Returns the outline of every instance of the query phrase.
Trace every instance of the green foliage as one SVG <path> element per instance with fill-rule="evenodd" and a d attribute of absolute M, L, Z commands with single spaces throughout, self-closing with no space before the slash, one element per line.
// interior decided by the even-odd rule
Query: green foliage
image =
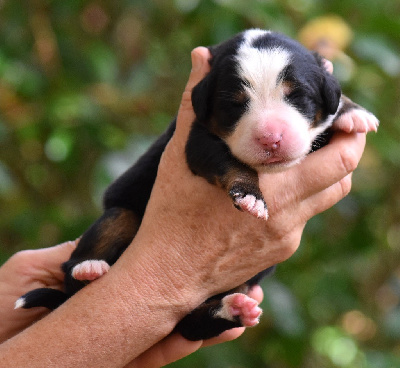
<path fill-rule="evenodd" d="M 215 347 L 204 349 L 170 367 L 270 367 L 385 368 L 400 366 L 400 310 L 399 306 L 400 200 L 398 185 L 400 178 L 400 106 L 398 102 L 400 83 L 400 3 L 393 0 L 366 1 L 270 0 L 145 0 L 109 2 L 104 1 L 50 0 L 34 1 L 4 0 L 0 5 L 0 262 L 17 250 L 48 246 L 78 237 L 99 213 L 101 192 L 114 177 L 134 161 L 152 139 L 164 129 L 176 112 L 190 68 L 190 50 L 196 46 L 215 44 L 246 28 L 252 27 L 269 28 L 300 38 L 300 30 L 312 20 L 321 19 L 323 32 L 332 26 L 323 16 L 335 14 L 346 22 L 352 35 L 348 44 L 333 50 L 335 72 L 347 95 L 375 113 L 381 121 L 379 133 L 369 135 L 364 157 L 353 177 L 352 193 L 332 209 L 311 220 L 305 230 L 300 249 L 291 259 L 279 266 L 276 275 L 265 282 L 264 313 L 261 324 L 236 341 Z M 334 28 L 339 43 L 346 37 L 346 31 Z"/>

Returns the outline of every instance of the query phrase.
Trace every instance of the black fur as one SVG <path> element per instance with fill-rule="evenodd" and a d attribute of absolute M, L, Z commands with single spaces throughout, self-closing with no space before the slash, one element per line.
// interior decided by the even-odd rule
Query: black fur
<path fill-rule="evenodd" d="M 262 195 L 258 187 L 258 177 L 257 172 L 234 157 L 223 138 L 234 130 L 239 119 L 246 110 L 248 100 L 243 91 L 243 82 L 236 73 L 237 62 L 233 57 L 244 36 L 240 34 L 230 40 L 210 48 L 212 57 L 210 61 L 211 71 L 193 90 L 192 101 L 196 117 L 186 147 L 187 162 L 192 172 L 205 178 L 211 183 L 220 185 L 232 199 L 234 204 L 236 198 L 250 193 L 262 200 Z M 112 265 L 131 242 L 139 227 L 157 174 L 157 170 L 162 152 L 175 131 L 175 120 L 165 132 L 135 164 L 109 187 L 104 196 L 104 213 L 83 235 L 76 249 L 69 260 L 62 265 L 65 276 L 65 293 L 46 289 L 34 290 L 23 296 L 24 308 L 43 306 L 54 309 L 87 284 L 76 280 L 71 275 L 71 270 L 76 264 L 89 259 L 101 259 Z M 337 110 L 341 93 L 337 81 L 323 68 L 321 59 L 306 50 L 296 42 L 282 35 L 272 33 L 265 37 L 260 37 L 253 42 L 253 47 L 265 49 L 277 46 L 287 48 L 293 52 L 294 58 L 281 77 L 286 81 L 295 83 L 295 87 L 286 100 L 309 118 L 315 118 L 318 114 L 321 121 Z M 226 295 L 237 290 L 247 290 L 258 282 L 274 268 L 270 268 L 256 276 L 240 287 L 209 299 L 181 321 L 176 328 L 188 339 L 195 340 L 216 336 L 227 329 L 240 326 L 240 320 L 230 321 L 214 317 L 214 312 L 221 308 L 221 299 Z M 225 91 L 233 91 L 227 95 Z"/>

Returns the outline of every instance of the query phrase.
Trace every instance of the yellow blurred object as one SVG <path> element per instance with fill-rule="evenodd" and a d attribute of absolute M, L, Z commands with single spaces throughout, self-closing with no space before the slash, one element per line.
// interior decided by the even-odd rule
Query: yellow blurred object
<path fill-rule="evenodd" d="M 328 15 L 313 19 L 302 28 L 299 33 L 299 41 L 309 49 L 317 51 L 326 58 L 332 60 L 339 56 L 350 43 L 353 36 L 353 32 L 346 22 L 341 17 L 334 15 Z"/>

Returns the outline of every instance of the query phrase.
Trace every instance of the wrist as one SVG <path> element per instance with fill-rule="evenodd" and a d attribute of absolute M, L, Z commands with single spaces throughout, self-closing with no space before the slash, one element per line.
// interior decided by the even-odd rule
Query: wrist
<path fill-rule="evenodd" d="M 157 309 L 163 312 L 164 318 L 171 322 L 172 329 L 178 321 L 212 295 L 212 291 L 208 289 L 192 263 L 193 258 L 186 258 L 184 248 L 191 246 L 185 242 L 178 240 L 176 235 L 173 239 L 161 235 L 148 237 L 140 231 L 132 243 L 112 269 L 118 272 L 118 282 L 121 286 L 128 303 L 139 295 L 148 302 L 150 309 Z"/>

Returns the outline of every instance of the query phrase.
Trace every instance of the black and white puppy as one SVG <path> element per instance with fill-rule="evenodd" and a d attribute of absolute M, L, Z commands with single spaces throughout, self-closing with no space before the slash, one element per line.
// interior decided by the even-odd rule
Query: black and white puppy
<path fill-rule="evenodd" d="M 208 182 L 220 186 L 230 197 L 235 207 L 263 220 L 268 220 L 268 209 L 258 185 L 258 172 L 283 170 L 298 163 L 309 153 L 325 144 L 331 129 L 362 132 L 377 131 L 378 120 L 370 113 L 343 96 L 338 82 L 326 69 L 326 61 L 316 54 L 308 51 L 294 40 L 273 32 L 255 29 L 246 31 L 225 42 L 210 48 L 212 57 L 210 61 L 211 71 L 192 91 L 192 103 L 196 116 L 186 146 L 187 163 L 194 174 L 204 177 Z M 91 281 L 103 275 L 132 241 L 140 225 L 156 176 L 161 154 L 175 130 L 175 120 L 167 130 L 135 164 L 109 187 L 104 198 L 104 213 L 83 235 L 70 259 L 62 265 L 65 276 L 65 292 L 48 289 L 36 289 L 22 296 L 16 303 L 16 307 L 28 308 L 42 306 L 54 309 Z M 201 305 L 179 323 L 176 330 L 191 341 L 213 337 L 230 328 L 257 324 L 261 311 L 256 302 L 245 293 L 271 271 L 271 267 L 234 290 L 212 297 Z"/>

